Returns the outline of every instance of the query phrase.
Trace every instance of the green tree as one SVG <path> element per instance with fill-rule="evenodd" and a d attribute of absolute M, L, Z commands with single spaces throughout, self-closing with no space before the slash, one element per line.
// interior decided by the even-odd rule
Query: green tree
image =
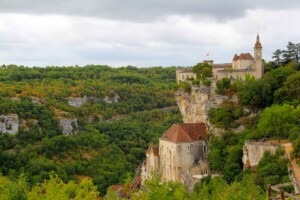
<path fill-rule="evenodd" d="M 87 200 L 93 200 L 98 198 L 99 194 L 96 188 L 93 184 L 91 180 L 87 179 L 82 180 L 80 184 L 76 184 L 72 182 L 65 183 L 55 175 L 50 175 L 50 179 L 49 180 L 45 180 L 41 185 L 35 186 L 33 188 L 27 195 L 29 200 L 37 200 L 41 199 L 50 200 L 54 199 L 67 200 L 71 199 L 78 200 L 84 199 Z"/>
<path fill-rule="evenodd" d="M 276 137 L 279 139 L 288 136 L 290 131 L 295 125 L 295 116 L 291 114 L 294 110 L 293 106 L 285 104 L 283 105 L 274 105 L 268 108 L 267 108 L 260 114 L 258 124 L 258 130 L 262 135 L 267 136 L 271 136 Z"/>

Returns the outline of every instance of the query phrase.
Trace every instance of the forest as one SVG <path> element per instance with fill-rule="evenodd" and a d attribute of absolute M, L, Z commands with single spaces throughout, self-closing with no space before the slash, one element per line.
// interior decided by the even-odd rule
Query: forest
<path fill-rule="evenodd" d="M 25 177 L 26 187 L 33 188 L 37 187 L 51 176 L 65 183 L 80 184 L 82 180 L 89 179 L 101 196 L 105 194 L 108 186 L 115 184 L 123 184 L 127 178 L 135 176 L 135 170 L 145 157 L 145 151 L 150 143 L 157 143 L 160 136 L 171 124 L 181 122 L 181 117 L 173 96 L 173 86 L 175 82 L 175 67 L 164 68 L 160 67 L 146 68 L 138 68 L 131 66 L 116 68 L 105 66 L 92 65 L 81 67 L 62 67 L 30 68 L 22 66 L 8 65 L 0 68 L 0 110 L 1 122 L 5 123 L 5 116 L 12 113 L 18 115 L 20 126 L 17 134 L 0 133 L 0 174 L 5 181 L 18 181 L 21 177 Z M 63 118 L 78 118 L 78 128 L 68 135 L 63 134 L 59 121 Z M 68 98 L 88 97 L 86 102 L 80 108 L 69 105 Z M 105 97 L 117 96 L 118 100 L 114 102 L 105 101 Z M 12 127 L 6 127 L 7 131 Z"/>
<path fill-rule="evenodd" d="M 57 194 L 63 199 L 121 199 L 115 193 L 106 190 L 110 185 L 119 184 L 126 186 L 135 175 L 134 171 L 144 159 L 146 149 L 150 143 L 156 144 L 162 133 L 174 123 L 181 123 L 181 117 L 173 96 L 175 90 L 182 86 L 186 92 L 190 92 L 190 84 L 184 84 L 179 86 L 175 84 L 175 67 L 138 68 L 131 66 L 116 68 L 105 66 L 26 68 L 28 67 L 9 65 L 0 69 L 0 107 L 1 115 L 16 113 L 24 124 L 16 135 L 1 133 L 0 138 L 0 198 L 37 199 L 42 195 L 51 199 L 57 187 L 61 188 Z M 225 79 L 218 81 L 216 93 L 230 97 L 238 97 L 239 103 L 225 101 L 219 108 L 212 108 L 209 112 L 210 121 L 218 128 L 225 129 L 221 136 L 208 135 L 209 149 L 208 159 L 210 169 L 221 176 L 213 177 L 209 176 L 195 185 L 193 191 L 189 191 L 181 184 L 177 182 L 161 183 L 158 175 L 146 181 L 142 190 L 128 192 L 131 199 L 211 199 L 222 200 L 265 199 L 267 185 L 289 182 L 287 163 L 283 150 L 279 149 L 275 154 L 266 153 L 254 170 L 248 169 L 244 170 L 242 161 L 243 145 L 246 140 L 260 139 L 287 140 L 292 141 L 294 149 L 292 156 L 300 163 L 300 84 L 299 45 L 289 42 L 286 49 L 274 51 L 273 61 L 265 62 L 265 73 L 262 79 L 255 80 L 249 76 L 245 81 Z M 197 64 L 193 68 L 199 79 L 193 80 L 192 84 L 211 85 L 211 67 L 204 64 Z M 78 117 L 78 128 L 72 135 L 65 135 L 57 122 L 62 117 Z M 68 105 L 68 97 L 85 97 L 89 99 L 80 108 Z M 106 97 L 113 98 L 117 94 L 120 99 L 116 102 L 105 102 Z M 238 134 L 233 130 L 241 125 L 245 128 Z M 292 191 L 289 186 L 286 191 Z M 34 101 L 37 97 L 39 102 Z"/>

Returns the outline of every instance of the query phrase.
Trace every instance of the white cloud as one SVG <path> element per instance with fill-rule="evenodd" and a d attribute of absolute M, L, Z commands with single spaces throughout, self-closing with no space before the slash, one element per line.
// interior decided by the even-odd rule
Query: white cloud
<path fill-rule="evenodd" d="M 299 26 L 297 26 L 300 15 L 298 9 L 275 11 L 260 9 L 256 10 L 248 10 L 243 17 L 224 22 L 213 18 L 196 18 L 191 15 L 170 15 L 160 20 L 142 22 L 123 20 L 104 19 L 93 17 L 87 17 L 63 15 L 43 15 L 4 13 L 0 14 L 0 62 L 7 64 L 11 63 L 22 64 L 31 66 L 36 65 L 40 66 L 51 65 L 82 65 L 91 63 L 98 64 L 109 64 L 115 66 L 130 64 L 140 66 L 146 66 L 161 65 L 165 66 L 174 65 L 192 65 L 204 59 L 207 52 L 211 54 L 209 58 L 219 62 L 230 62 L 234 53 L 247 52 L 252 53 L 255 40 L 256 32 L 260 32 L 265 58 L 270 59 L 272 52 L 279 48 L 284 48 L 288 41 L 299 42 Z"/>

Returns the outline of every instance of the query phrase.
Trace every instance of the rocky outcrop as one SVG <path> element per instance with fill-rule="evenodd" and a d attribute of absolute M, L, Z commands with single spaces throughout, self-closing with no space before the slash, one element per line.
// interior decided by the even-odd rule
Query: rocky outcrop
<path fill-rule="evenodd" d="M 214 91 L 214 87 L 208 87 L 202 85 L 198 86 L 192 86 L 190 93 L 186 92 L 181 89 L 175 93 L 175 98 L 179 107 L 181 113 L 183 117 L 183 121 L 186 123 L 193 123 L 202 122 L 206 123 L 209 128 L 210 133 L 219 134 L 224 130 L 214 127 L 210 122 L 208 117 L 208 113 L 209 109 L 216 107 L 223 103 L 223 102 L 229 98 L 226 96 L 217 95 Z"/>
<path fill-rule="evenodd" d="M 59 121 L 59 125 L 62 129 L 63 134 L 68 135 L 70 135 L 77 132 L 78 127 L 77 118 L 61 118 Z"/>
<path fill-rule="evenodd" d="M 118 103 L 120 99 L 120 96 L 118 94 L 114 94 L 111 96 L 106 96 L 102 99 L 103 98 L 97 98 L 92 96 L 76 97 L 68 97 L 68 104 L 71 106 L 79 108 L 88 101 L 95 102 L 103 101 L 103 102 L 111 104 L 112 103 Z"/>
<path fill-rule="evenodd" d="M 117 94 L 115 94 L 111 97 L 108 96 L 104 97 L 103 101 L 107 103 L 118 103 L 118 102 L 120 98 L 121 97 Z"/>
<path fill-rule="evenodd" d="M 19 125 L 19 119 L 17 114 L 9 114 L 5 115 L 0 115 L 0 133 L 16 134 L 18 133 Z"/>
<path fill-rule="evenodd" d="M 68 104 L 71 106 L 79 108 L 80 107 L 85 103 L 86 103 L 87 99 L 87 97 L 85 96 L 83 97 L 68 97 Z"/>
<path fill-rule="evenodd" d="M 32 103 L 36 104 L 40 104 L 44 103 L 44 99 L 42 98 L 35 97 L 31 97 L 31 99 Z"/>

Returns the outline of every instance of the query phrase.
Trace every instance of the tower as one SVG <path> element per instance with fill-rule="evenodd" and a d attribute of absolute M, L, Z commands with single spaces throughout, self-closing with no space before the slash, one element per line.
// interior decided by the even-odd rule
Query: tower
<path fill-rule="evenodd" d="M 254 48 L 254 55 L 255 65 L 254 63 L 255 67 L 255 76 L 257 79 L 262 77 L 264 73 L 264 68 L 262 58 L 262 46 L 260 42 L 259 34 L 257 34 L 256 41 Z"/>

